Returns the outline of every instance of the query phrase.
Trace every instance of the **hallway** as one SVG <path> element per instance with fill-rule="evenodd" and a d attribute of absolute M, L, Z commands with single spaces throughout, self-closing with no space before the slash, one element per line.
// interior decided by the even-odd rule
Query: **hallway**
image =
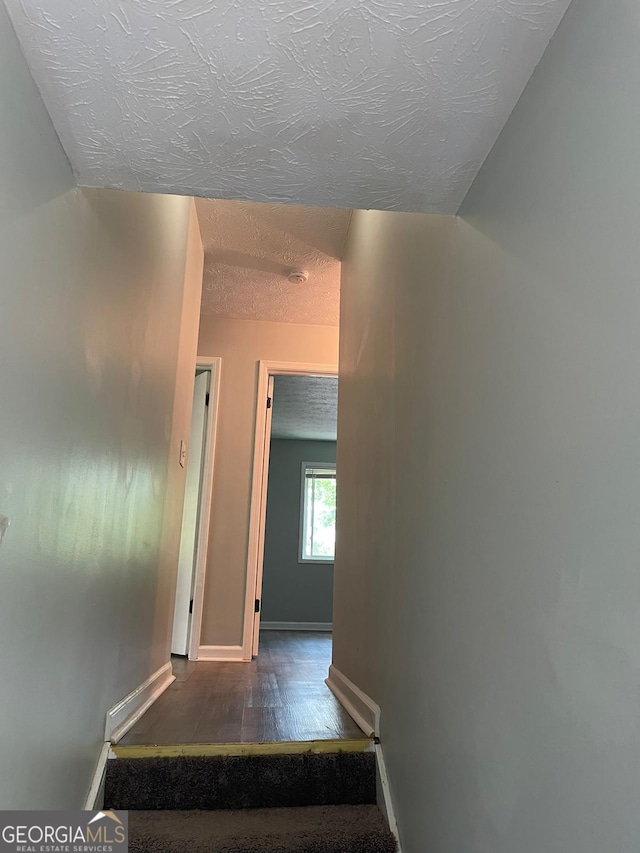
<path fill-rule="evenodd" d="M 283 631 L 262 631 L 259 655 L 251 663 L 193 662 L 174 657 L 172 661 L 176 680 L 120 741 L 120 745 L 165 745 L 207 743 L 245 743 L 367 738 L 339 704 L 324 682 L 331 660 L 331 633 Z"/>
<path fill-rule="evenodd" d="M 132 853 L 397 853 L 373 826 L 367 842 L 338 835 L 353 818 L 289 816 L 285 824 L 246 811 L 379 805 L 404 853 L 625 853 L 638 850 L 640 769 L 640 387 L 640 157 L 640 17 L 637 0 L 452 0 L 303 3 L 107 2 L 0 0 L 0 363 L 0 632 L 2 636 L 0 806 L 11 833 L 46 813 L 68 831 L 70 813 L 132 809 Z M 339 377 L 335 461 L 305 449 L 309 437 L 267 433 L 282 398 L 276 376 Z M 190 479 L 200 510 L 195 551 L 180 559 L 187 473 L 204 444 L 209 458 Z M 200 364 L 220 364 L 218 387 L 209 386 L 207 430 L 193 423 L 194 382 Z M 333 630 L 333 635 L 266 634 L 255 662 L 251 650 L 262 629 Z M 177 598 L 182 628 L 175 652 L 198 661 L 170 659 Z M 274 484 L 287 501 L 282 514 L 268 496 Z M 217 819 L 237 823 L 214 843 Z M 267 463 L 283 461 L 280 485 Z"/>

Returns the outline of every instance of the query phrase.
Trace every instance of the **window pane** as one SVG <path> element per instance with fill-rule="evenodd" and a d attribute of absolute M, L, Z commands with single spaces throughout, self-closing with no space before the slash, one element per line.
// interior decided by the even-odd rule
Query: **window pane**
<path fill-rule="evenodd" d="M 320 559 L 333 560 L 335 552 L 336 485 L 335 469 L 331 468 L 307 467 L 305 471 L 304 508 L 304 526 L 303 559 Z"/>
<path fill-rule="evenodd" d="M 313 479 L 307 477 L 306 482 L 305 511 L 306 515 L 305 546 L 304 557 L 311 557 L 313 549 L 313 529 L 312 518 L 313 514 L 312 510 L 313 498 Z"/>

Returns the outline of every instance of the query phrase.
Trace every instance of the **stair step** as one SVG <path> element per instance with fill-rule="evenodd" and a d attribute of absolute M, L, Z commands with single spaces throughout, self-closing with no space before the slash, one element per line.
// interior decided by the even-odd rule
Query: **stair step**
<path fill-rule="evenodd" d="M 190 756 L 143 758 L 117 758 L 108 761 L 105 790 L 105 807 L 111 809 L 136 810 L 179 810 L 248 809 L 310 806 L 375 804 L 376 798 L 375 753 L 311 754 L 242 756 Z"/>
<path fill-rule="evenodd" d="M 132 758 L 227 755 L 232 756 L 286 754 L 367 752 L 373 750 L 373 738 L 358 738 L 356 739 L 328 739 L 304 741 L 252 742 L 168 744 L 111 744 L 111 751 L 119 758 Z"/>
<path fill-rule="evenodd" d="M 130 811 L 129 816 L 129 853 L 243 853 L 396 853 L 396 844 L 378 808 L 372 805 L 343 805 L 290 808 L 278 808 L 237 811 Z"/>

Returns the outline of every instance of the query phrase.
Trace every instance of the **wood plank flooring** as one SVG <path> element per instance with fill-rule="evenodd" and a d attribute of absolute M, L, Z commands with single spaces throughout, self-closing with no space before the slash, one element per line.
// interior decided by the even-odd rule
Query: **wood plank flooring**
<path fill-rule="evenodd" d="M 264 631 L 261 635 L 259 656 L 250 663 L 234 662 L 190 662 L 180 658 L 173 658 L 174 682 L 119 742 L 123 745 L 303 741 L 337 739 L 363 739 L 367 738 L 340 705 L 324 683 L 331 660 L 331 635 L 327 633 Z"/>

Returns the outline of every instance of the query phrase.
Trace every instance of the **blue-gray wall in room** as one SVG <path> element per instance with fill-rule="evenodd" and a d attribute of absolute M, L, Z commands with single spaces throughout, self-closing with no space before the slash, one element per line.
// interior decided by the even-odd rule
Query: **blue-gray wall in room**
<path fill-rule="evenodd" d="M 305 622 L 328 623 L 332 622 L 333 584 L 333 563 L 298 563 L 301 490 L 301 462 L 336 462 L 336 442 L 321 441 L 285 440 L 274 439 L 271 443 L 266 523 L 262 607 L 262 622 Z"/>

